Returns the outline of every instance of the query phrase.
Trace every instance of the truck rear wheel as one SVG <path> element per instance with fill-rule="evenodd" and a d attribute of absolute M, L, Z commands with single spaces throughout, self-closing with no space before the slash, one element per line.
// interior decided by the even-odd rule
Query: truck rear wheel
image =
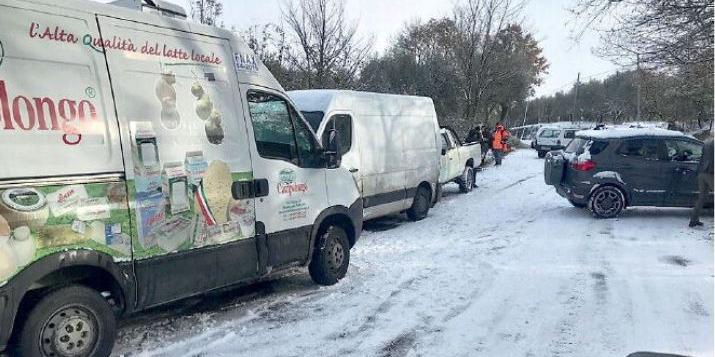
<path fill-rule="evenodd" d="M 473 167 L 466 166 L 462 175 L 458 180 L 459 190 L 463 193 L 467 193 L 471 192 L 474 186 L 475 177 L 475 173 Z"/>
<path fill-rule="evenodd" d="M 407 210 L 407 215 L 410 220 L 415 221 L 419 221 L 427 217 L 428 212 L 430 207 L 430 193 L 428 189 L 420 185 L 417 190 L 411 208 Z"/>
<path fill-rule="evenodd" d="M 317 284 L 324 285 L 334 285 L 346 275 L 348 269 L 350 256 L 350 247 L 346 232 L 341 228 L 337 226 L 330 226 L 321 234 L 313 254 L 313 258 L 309 266 L 309 272 L 311 277 Z"/>
<path fill-rule="evenodd" d="M 29 314 L 20 331 L 19 339 L 18 354 L 22 356 L 51 356 L 64 357 L 109 356 L 113 349 L 116 333 L 116 323 L 115 316 L 110 306 L 98 292 L 87 287 L 76 285 L 72 285 L 52 292 L 42 298 Z"/>

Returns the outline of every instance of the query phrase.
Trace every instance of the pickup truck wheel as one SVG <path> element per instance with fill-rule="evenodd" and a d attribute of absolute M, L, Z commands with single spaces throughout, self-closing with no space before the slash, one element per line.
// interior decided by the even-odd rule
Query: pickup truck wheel
<path fill-rule="evenodd" d="M 588 207 L 595 217 L 605 219 L 614 218 L 618 216 L 625 207 L 626 203 L 625 197 L 622 191 L 616 187 L 612 186 L 603 186 L 594 191 L 589 200 Z"/>
<path fill-rule="evenodd" d="M 427 217 L 428 212 L 430 207 L 430 195 L 429 191 L 424 187 L 419 187 L 417 191 L 411 208 L 407 210 L 407 214 L 409 219 L 413 221 L 419 221 Z"/>
<path fill-rule="evenodd" d="M 319 238 L 318 243 L 313 254 L 313 258 L 309 266 L 309 273 L 314 282 L 321 285 L 334 285 L 346 275 L 348 269 L 350 256 L 350 247 L 347 235 L 343 229 L 337 226 L 330 226 Z"/>
<path fill-rule="evenodd" d="M 22 356 L 64 357 L 109 356 L 112 351 L 116 334 L 116 322 L 114 312 L 104 298 L 96 291 L 87 287 L 76 285 L 72 285 L 52 292 L 42 298 L 29 314 L 20 331 L 18 342 L 18 354 Z"/>
<path fill-rule="evenodd" d="M 472 191 L 474 184 L 475 175 L 472 167 L 467 166 L 458 181 L 460 192 L 464 193 L 468 193 Z"/>

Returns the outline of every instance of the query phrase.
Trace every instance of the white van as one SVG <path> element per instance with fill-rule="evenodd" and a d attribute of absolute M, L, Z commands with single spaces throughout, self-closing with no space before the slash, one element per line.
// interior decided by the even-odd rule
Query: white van
<path fill-rule="evenodd" d="M 115 336 L 115 317 L 221 288 L 254 282 L 284 269 L 305 266 L 318 284 L 334 284 L 347 273 L 350 251 L 361 233 L 363 203 L 350 171 L 340 168 L 337 150 L 324 150 L 307 124 L 271 74 L 242 41 L 230 32 L 186 22 L 182 9 L 156 1 L 121 1 L 129 8 L 77 0 L 0 0 L 0 295 L 0 351 L 10 347 L 22 356 L 105 356 L 111 353 Z"/>
<path fill-rule="evenodd" d="M 539 158 L 544 158 L 549 151 L 556 150 L 563 150 L 575 137 L 575 133 L 582 129 L 574 128 L 565 128 L 554 126 L 544 126 L 539 129 L 535 137 L 533 145 L 535 150 L 537 150 Z"/>
<path fill-rule="evenodd" d="M 426 217 L 429 209 L 437 199 L 440 164 L 440 130 L 431 98 L 336 90 L 289 91 L 291 97 L 324 142 L 330 138 L 332 132 L 337 135 L 343 166 L 353 173 L 363 198 L 365 220 L 406 211 L 411 220 L 420 220 Z"/>

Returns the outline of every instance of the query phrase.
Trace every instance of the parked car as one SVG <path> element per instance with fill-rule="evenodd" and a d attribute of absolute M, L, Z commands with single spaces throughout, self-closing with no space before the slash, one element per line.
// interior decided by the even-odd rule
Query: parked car
<path fill-rule="evenodd" d="M 342 157 L 342 166 L 352 172 L 363 199 L 364 208 L 363 215 L 366 220 L 406 211 L 409 218 L 416 221 L 426 217 L 430 208 L 437 200 L 440 166 L 439 125 L 431 98 L 337 90 L 304 90 L 288 92 L 296 105 L 311 122 L 319 136 L 324 142 L 336 135 Z"/>
<path fill-rule="evenodd" d="M 564 128 L 548 126 L 540 128 L 531 146 L 538 152 L 538 158 L 544 158 L 549 151 L 556 150 L 561 150 L 568 146 L 569 143 L 574 139 L 575 135 L 580 129 L 576 128 Z"/>
<path fill-rule="evenodd" d="M 450 182 L 454 182 L 458 184 L 461 192 L 466 193 L 471 192 L 474 186 L 476 170 L 480 164 L 482 159 L 481 147 L 480 143 L 462 144 L 457 136 L 452 129 L 446 127 L 441 129 L 441 143 L 440 184 L 445 184 Z"/>
<path fill-rule="evenodd" d="M 159 1 L 123 1 L 128 8 L 88 1 L 0 0 L 0 42 L 4 51 L 0 59 L 0 263 L 0 351 L 12 346 L 20 356 L 108 356 L 113 349 L 117 317 L 218 289 L 254 282 L 285 270 L 304 266 L 317 284 L 332 285 L 345 276 L 349 265 L 350 250 L 361 234 L 363 202 L 350 172 L 340 167 L 334 140 L 324 149 L 272 75 L 242 40 L 229 31 L 188 22 L 182 9 Z"/>
<path fill-rule="evenodd" d="M 610 218 L 618 216 L 626 207 L 635 206 L 679 207 L 692 207 L 698 195 L 697 168 L 702 152 L 702 142 L 676 131 L 652 128 L 650 129 L 612 129 L 580 131 L 564 152 L 552 152 L 547 155 L 544 174 L 546 183 L 555 186 L 558 193 L 569 200 L 574 206 L 591 210 L 597 218 Z"/>

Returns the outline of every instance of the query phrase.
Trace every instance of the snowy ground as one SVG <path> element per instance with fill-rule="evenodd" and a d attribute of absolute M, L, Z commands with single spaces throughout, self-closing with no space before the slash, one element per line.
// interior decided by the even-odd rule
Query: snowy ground
<path fill-rule="evenodd" d="M 316 287 L 306 274 L 295 274 L 281 279 L 209 297 L 187 301 L 124 322 L 115 354 L 162 356 L 622 356 L 642 350 L 701 356 L 713 356 L 713 219 L 706 219 L 706 229 L 698 231 L 687 228 L 688 209 L 630 209 L 617 220 L 595 220 L 585 211 L 574 208 L 543 183 L 541 162 L 533 150 L 522 150 L 509 156 L 501 168 L 490 167 L 477 175 L 480 188 L 467 195 L 458 194 L 456 187 L 447 187 L 444 198 L 425 221 L 412 223 L 398 217 L 370 222 L 352 254 L 348 276 L 335 287 Z"/>

